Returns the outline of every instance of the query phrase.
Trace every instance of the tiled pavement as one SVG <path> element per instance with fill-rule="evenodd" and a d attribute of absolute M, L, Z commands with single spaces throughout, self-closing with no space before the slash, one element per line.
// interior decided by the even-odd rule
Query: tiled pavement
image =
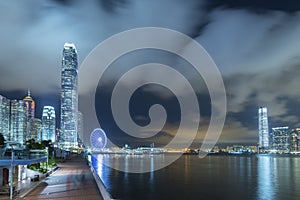
<path fill-rule="evenodd" d="M 22 197 L 22 193 L 20 196 L 20 199 L 33 200 L 41 199 L 52 200 L 52 199 L 67 200 L 71 199 L 74 200 L 94 200 L 103 199 L 98 189 L 95 181 L 90 171 L 89 167 L 81 156 L 72 156 L 71 159 L 57 165 L 61 168 L 57 172 L 48 177 L 43 181 L 32 191 Z"/>

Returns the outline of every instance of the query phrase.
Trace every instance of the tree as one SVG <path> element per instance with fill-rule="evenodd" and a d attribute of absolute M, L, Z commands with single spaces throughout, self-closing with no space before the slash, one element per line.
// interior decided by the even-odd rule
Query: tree
<path fill-rule="evenodd" d="M 0 147 L 3 147 L 5 145 L 5 141 L 6 141 L 2 133 L 0 133 Z"/>
<path fill-rule="evenodd" d="M 40 149 L 44 149 L 43 145 L 37 142 L 33 139 L 30 139 L 26 141 L 26 149 L 29 150 Z"/>

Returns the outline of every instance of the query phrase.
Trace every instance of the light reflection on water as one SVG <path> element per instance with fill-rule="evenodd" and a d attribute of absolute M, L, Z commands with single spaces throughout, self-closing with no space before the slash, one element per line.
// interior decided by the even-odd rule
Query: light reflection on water
<path fill-rule="evenodd" d="M 166 155 L 141 155 L 137 156 L 127 155 L 99 155 L 93 155 L 92 161 L 94 166 L 105 185 L 114 198 L 123 199 L 262 199 L 300 199 L 300 157 L 276 156 L 265 155 L 251 156 L 210 156 L 200 159 L 196 156 L 183 156 L 173 164 L 160 170 L 142 174 L 136 173 L 126 173 L 115 170 L 103 165 L 103 160 L 111 162 L 112 166 L 116 166 L 125 165 L 125 167 L 145 167 L 146 164 L 151 170 L 156 163 L 163 163 Z"/>
<path fill-rule="evenodd" d="M 275 173 L 274 173 L 277 169 L 276 162 L 276 158 L 267 156 L 260 156 L 258 160 L 258 198 L 261 199 L 274 199 L 275 197 L 276 186 L 277 178 Z"/>

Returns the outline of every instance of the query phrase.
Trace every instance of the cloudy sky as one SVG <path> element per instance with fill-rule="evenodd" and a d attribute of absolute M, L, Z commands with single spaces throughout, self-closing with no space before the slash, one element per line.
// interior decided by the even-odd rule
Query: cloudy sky
<path fill-rule="evenodd" d="M 185 33 L 200 43 L 215 61 L 222 75 L 225 84 L 227 96 L 227 116 L 225 125 L 219 143 L 238 143 L 257 144 L 257 108 L 263 105 L 269 107 L 270 127 L 283 126 L 300 127 L 300 115 L 298 111 L 300 94 L 299 90 L 300 62 L 300 3 L 290 0 L 285 1 L 275 0 L 193 0 L 186 1 L 176 0 L 90 0 L 86 1 L 74 0 L 30 0 L 22 1 L 13 0 L 0 2 L 0 94 L 9 98 L 23 99 L 29 87 L 37 104 L 36 116 L 40 116 L 43 105 L 53 105 L 59 114 L 60 79 L 61 59 L 62 50 L 64 42 L 74 42 L 77 48 L 80 63 L 97 44 L 112 35 L 133 28 L 151 26 L 169 28 Z M 200 103 L 201 117 L 200 127 L 195 143 L 199 144 L 209 123 L 210 109 L 210 100 L 201 77 L 196 78 L 189 66 L 162 52 L 149 52 L 145 51 L 117 60 L 106 74 L 106 82 L 99 86 L 95 98 L 97 102 L 102 102 L 95 105 L 102 129 L 105 129 L 112 141 L 120 145 L 127 143 L 136 143 L 147 144 L 153 141 L 157 143 L 166 144 L 174 135 L 180 119 L 177 100 L 169 91 L 158 86 L 146 86 L 142 88 L 133 95 L 131 105 L 131 113 L 135 121 L 140 125 L 149 124 L 148 109 L 152 104 L 159 103 L 164 104 L 168 113 L 168 119 L 162 132 L 153 138 L 137 141 L 120 131 L 113 120 L 110 109 L 110 95 L 116 80 L 128 69 L 130 64 L 156 61 L 172 65 L 186 76 L 192 83 Z M 88 132 L 99 125 L 89 123 L 89 119 L 85 119 L 86 141 L 88 140 Z"/>

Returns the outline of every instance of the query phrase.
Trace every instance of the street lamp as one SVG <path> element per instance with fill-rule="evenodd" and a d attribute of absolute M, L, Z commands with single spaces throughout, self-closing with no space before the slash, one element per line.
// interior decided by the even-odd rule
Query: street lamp
<path fill-rule="evenodd" d="M 11 149 L 11 163 L 10 178 L 10 200 L 12 200 L 13 188 L 13 163 L 14 155 L 13 146 Z"/>
<path fill-rule="evenodd" d="M 10 200 L 14 199 L 13 198 L 12 196 L 13 194 L 13 167 L 14 155 L 14 151 L 13 146 L 17 144 L 18 143 L 8 143 L 8 144 L 11 148 L 11 160 L 10 179 L 9 181 L 10 185 Z"/>
<path fill-rule="evenodd" d="M 48 147 L 46 147 L 47 160 L 46 163 L 46 170 L 48 174 L 48 166 L 49 158 Z"/>

